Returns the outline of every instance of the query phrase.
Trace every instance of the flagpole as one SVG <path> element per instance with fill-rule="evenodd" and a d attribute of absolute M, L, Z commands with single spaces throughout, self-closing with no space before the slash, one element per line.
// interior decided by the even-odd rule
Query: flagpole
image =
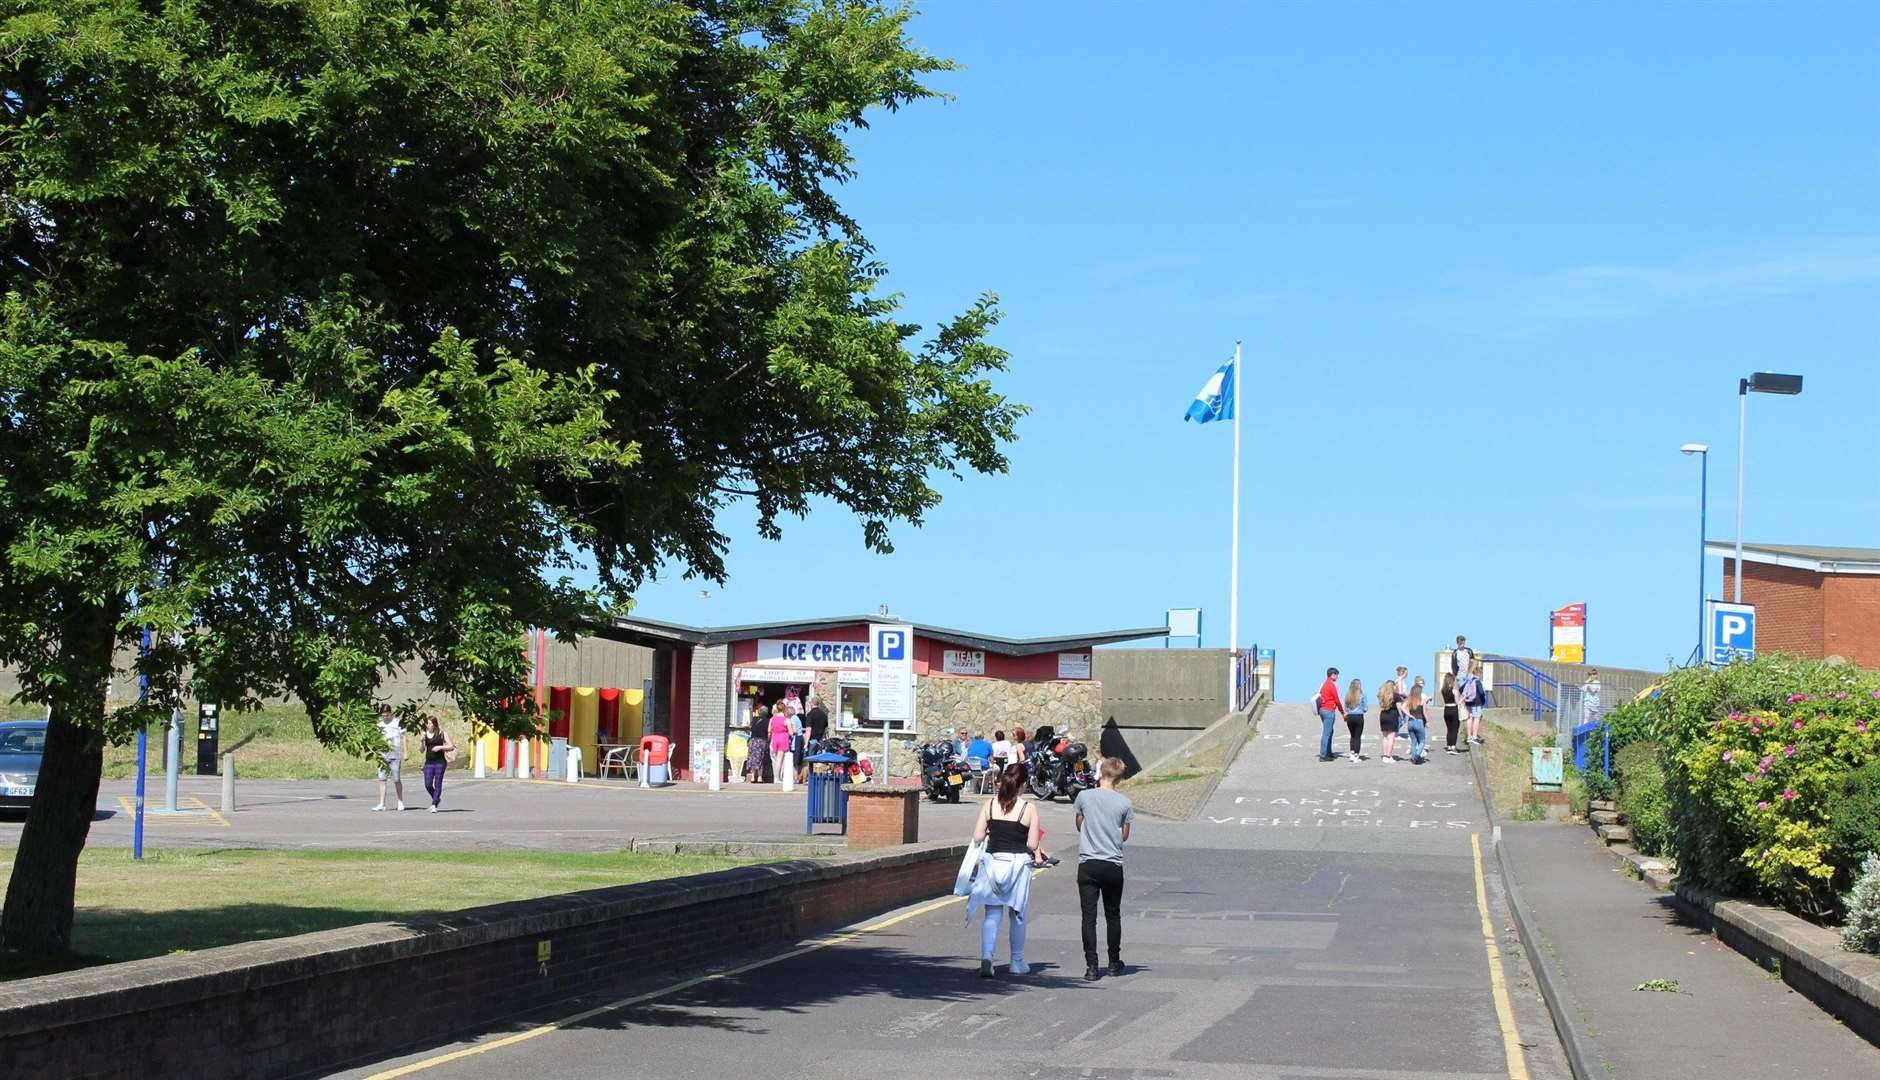
<path fill-rule="evenodd" d="M 1241 359 L 1241 343 L 1237 340 L 1235 345 L 1233 375 L 1233 403 L 1234 425 L 1231 509 L 1230 602 L 1229 680 L 1228 711 L 1232 712 L 1237 703 L 1236 696 L 1238 664 L 1234 652 L 1239 644 L 1238 617 L 1240 555 L 1240 514 L 1241 410 L 1240 405 L 1242 376 Z"/>

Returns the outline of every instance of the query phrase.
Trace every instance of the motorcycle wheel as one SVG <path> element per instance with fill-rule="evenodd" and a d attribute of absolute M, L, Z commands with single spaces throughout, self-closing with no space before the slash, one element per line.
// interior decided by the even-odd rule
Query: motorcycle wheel
<path fill-rule="evenodd" d="M 954 804 L 958 804 L 961 799 L 960 790 L 962 789 L 958 786 L 950 786 L 948 793 L 947 802 Z"/>
<path fill-rule="evenodd" d="M 1032 776 L 1027 783 L 1029 790 L 1039 800 L 1049 802 L 1054 800 L 1056 793 L 1053 786 L 1043 776 Z"/>

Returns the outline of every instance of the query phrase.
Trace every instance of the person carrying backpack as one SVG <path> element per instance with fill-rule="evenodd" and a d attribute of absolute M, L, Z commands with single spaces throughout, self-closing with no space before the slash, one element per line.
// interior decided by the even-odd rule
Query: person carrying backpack
<path fill-rule="evenodd" d="M 1466 715 L 1467 743 L 1480 745 L 1484 742 L 1480 735 L 1480 725 L 1483 710 L 1486 704 L 1487 694 L 1482 678 L 1483 665 L 1479 660 L 1474 660 L 1461 684 L 1460 695 Z"/>

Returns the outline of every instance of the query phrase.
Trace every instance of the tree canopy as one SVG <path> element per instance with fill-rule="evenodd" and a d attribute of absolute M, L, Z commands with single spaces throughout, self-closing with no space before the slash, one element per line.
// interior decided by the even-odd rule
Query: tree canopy
<path fill-rule="evenodd" d="M 728 541 L 716 518 L 729 499 L 752 499 L 765 537 L 824 498 L 857 514 L 866 545 L 889 551 L 891 523 L 917 523 L 937 503 L 936 472 L 999 472 L 1022 409 L 991 384 L 1008 357 L 986 339 L 999 314 L 989 294 L 924 338 L 880 288 L 886 272 L 836 195 L 855 167 L 845 139 L 870 113 L 936 96 L 921 80 L 951 66 L 908 41 L 906 11 L 859 0 L 547 0 L 12 0 L 0 28 L 0 662 L 18 666 L 27 698 L 53 706 L 46 763 L 0 926 L 0 945 L 64 948 L 74 866 L 97 787 L 100 746 L 148 719 L 136 706 L 107 717 L 103 697 L 113 649 L 150 627 L 153 702 L 186 690 L 236 703 L 290 691 L 306 702 L 322 739 L 363 753 L 376 745 L 372 697 L 386 666 L 416 657 L 434 686 L 508 731 L 524 722 L 522 626 L 572 628 L 618 604 L 663 562 L 719 578 Z M 599 589 L 575 587 L 577 559 L 599 569 Z"/>

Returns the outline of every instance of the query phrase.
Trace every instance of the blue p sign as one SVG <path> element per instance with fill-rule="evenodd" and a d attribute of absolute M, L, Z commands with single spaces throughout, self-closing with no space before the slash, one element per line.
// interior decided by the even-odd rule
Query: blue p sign
<path fill-rule="evenodd" d="M 880 633 L 880 649 L 882 660 L 906 660 L 906 635 L 903 631 L 895 630 L 885 630 Z"/>
<path fill-rule="evenodd" d="M 1755 651 L 1755 610 L 1754 605 L 1713 602 L 1709 622 L 1710 639 L 1709 660 L 1713 663 L 1728 663 L 1734 660 L 1753 658 Z"/>

